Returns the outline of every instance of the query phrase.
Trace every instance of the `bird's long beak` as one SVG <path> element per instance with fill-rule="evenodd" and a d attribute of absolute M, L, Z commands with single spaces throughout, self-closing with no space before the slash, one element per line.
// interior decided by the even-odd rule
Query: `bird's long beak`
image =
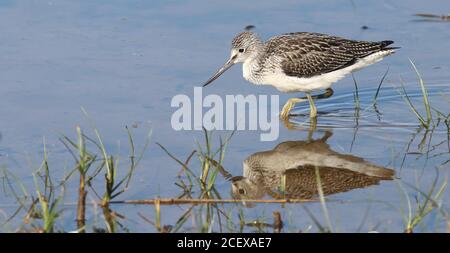
<path fill-rule="evenodd" d="M 209 79 L 207 80 L 203 86 L 204 87 L 208 85 L 218 78 L 221 75 L 232 66 L 235 64 L 235 60 L 237 56 L 238 55 L 234 55 Z"/>

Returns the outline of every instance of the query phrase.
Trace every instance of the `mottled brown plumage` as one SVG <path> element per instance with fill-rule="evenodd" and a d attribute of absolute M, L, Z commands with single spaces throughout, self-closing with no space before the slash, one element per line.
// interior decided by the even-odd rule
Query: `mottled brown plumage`
<path fill-rule="evenodd" d="M 386 47 L 394 42 L 392 41 L 370 42 L 345 39 L 340 37 L 316 33 L 300 32 L 296 33 L 291 33 L 275 37 L 271 39 L 266 43 L 265 58 L 271 57 L 275 55 L 283 58 L 281 65 L 284 72 L 287 76 L 304 77 L 309 77 L 330 72 L 347 67 L 353 64 L 359 59 L 384 50 L 390 50 L 394 48 Z"/>
<path fill-rule="evenodd" d="M 396 48 L 388 46 L 394 42 L 388 40 L 376 42 L 352 40 L 334 36 L 317 33 L 304 32 L 290 33 L 272 37 L 264 43 L 255 32 L 245 31 L 238 34 L 232 41 L 230 59 L 202 86 L 207 86 L 215 80 L 236 63 L 243 62 L 243 77 L 255 85 L 270 85 L 283 92 L 306 92 L 307 100 L 310 104 L 310 117 L 314 118 L 318 115 L 311 92 L 316 90 L 331 89 L 331 85 L 353 72 L 373 64 L 394 53 Z M 281 119 L 288 119 L 290 111 L 297 103 L 307 101 L 303 99 L 293 98 L 287 101 L 280 114 Z"/>
<path fill-rule="evenodd" d="M 348 191 L 359 188 L 364 188 L 369 186 L 378 184 L 382 180 L 391 180 L 393 177 L 383 177 L 385 178 L 371 176 L 345 169 L 341 169 L 333 167 L 319 167 L 319 173 L 321 180 L 322 188 L 324 195 L 328 195 Z M 286 182 L 285 197 L 292 198 L 312 198 L 318 196 L 318 189 L 316 177 L 316 167 L 312 165 L 306 165 L 294 169 L 290 169 L 284 172 Z M 281 197 L 280 194 L 274 194 L 270 192 L 273 197 Z"/>
<path fill-rule="evenodd" d="M 292 141 L 284 142 L 276 146 L 273 150 L 255 153 L 247 158 L 244 163 L 244 177 L 234 177 L 232 192 L 238 198 L 261 198 L 266 194 L 276 198 L 284 197 L 295 198 L 310 198 L 317 197 L 318 193 L 316 170 L 317 169 L 321 179 L 322 188 L 325 195 L 348 191 L 353 189 L 362 188 L 377 184 L 382 180 L 392 180 L 395 173 L 393 170 L 372 164 L 359 157 L 345 154 L 340 154 L 332 150 L 325 142 L 332 134 L 328 132 L 322 139 L 310 141 Z M 285 181 L 285 190 L 284 194 L 280 194 L 277 190 L 282 184 L 283 177 Z"/>

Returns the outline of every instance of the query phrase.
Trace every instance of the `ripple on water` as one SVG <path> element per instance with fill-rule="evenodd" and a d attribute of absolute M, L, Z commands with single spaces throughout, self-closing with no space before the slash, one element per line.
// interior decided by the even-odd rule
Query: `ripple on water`
<path fill-rule="evenodd" d="M 354 93 L 349 93 L 339 94 L 325 100 L 317 101 L 317 106 L 319 115 L 316 126 L 320 128 L 390 128 L 402 131 L 406 130 L 414 131 L 421 125 L 402 95 L 399 87 L 387 86 L 389 87 L 382 87 L 374 104 L 374 98 L 377 88 L 366 88 L 359 91 L 359 109 L 356 105 Z M 430 104 L 435 108 L 443 109 L 448 108 L 448 103 L 443 98 L 443 94 L 448 93 L 450 89 L 450 85 L 436 84 L 427 86 Z M 309 112 L 309 106 L 305 103 L 299 104 L 297 108 L 292 111 L 296 116 L 290 118 L 290 122 L 299 126 L 311 126 L 308 116 Z M 423 106 L 422 97 L 422 92 L 419 85 L 415 87 L 409 84 L 407 92 L 408 96 L 420 112 Z M 443 111 L 444 115 L 449 112 Z"/>

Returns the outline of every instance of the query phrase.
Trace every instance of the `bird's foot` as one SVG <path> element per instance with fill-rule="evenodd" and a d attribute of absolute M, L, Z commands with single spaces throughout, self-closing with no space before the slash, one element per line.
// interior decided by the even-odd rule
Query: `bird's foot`
<path fill-rule="evenodd" d="M 291 109 L 292 109 L 295 104 L 292 103 L 288 100 L 283 107 L 281 112 L 280 113 L 280 118 L 284 120 L 287 120 L 289 117 L 289 113 Z"/>
<path fill-rule="evenodd" d="M 297 103 L 305 101 L 305 99 L 299 98 L 290 98 L 292 99 L 288 99 L 288 100 L 283 107 L 282 111 L 280 113 L 280 118 L 284 120 L 286 120 L 288 119 L 290 115 L 289 113 L 291 110 L 295 105 Z"/>

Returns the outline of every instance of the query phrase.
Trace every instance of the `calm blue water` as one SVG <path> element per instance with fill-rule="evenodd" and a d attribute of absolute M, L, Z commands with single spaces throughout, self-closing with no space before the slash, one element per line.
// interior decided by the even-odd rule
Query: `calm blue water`
<path fill-rule="evenodd" d="M 429 146 L 438 145 L 430 155 L 409 154 L 401 166 L 407 146 L 418 127 L 418 121 L 398 92 L 402 79 L 413 101 L 423 113 L 422 101 L 418 79 L 408 59 L 414 60 L 428 87 L 433 107 L 448 115 L 450 91 L 450 22 L 422 22 L 412 15 L 416 13 L 446 14 L 450 9 L 450 1 L 318 1 L 259 1 L 255 6 L 253 2 L 231 1 L 135 1 L 116 0 L 76 1 L 62 0 L 56 1 L 0 0 L 0 135 L 0 165 L 11 170 L 28 185 L 32 186 L 32 172 L 37 169 L 42 158 L 44 136 L 49 154 L 51 167 L 56 178 L 68 172 L 72 159 L 58 139 L 63 133 L 75 138 L 75 127 L 81 125 L 89 133 L 89 124 L 81 109 L 85 109 L 98 127 L 109 151 L 127 155 L 127 138 L 125 126 L 136 125 L 133 129 L 137 146 L 142 146 L 149 128 L 153 130 L 152 141 L 129 190 L 122 198 L 134 199 L 176 196 L 179 190 L 173 183 L 180 167 L 154 143 L 158 141 L 183 160 L 196 147 L 195 140 L 202 140 L 202 131 L 173 131 L 170 124 L 170 118 L 175 109 L 170 107 L 171 98 L 178 93 L 193 96 L 193 87 L 201 85 L 229 56 L 229 45 L 233 36 L 251 23 L 263 39 L 285 32 L 308 31 L 327 33 L 360 40 L 393 40 L 401 49 L 394 55 L 371 67 L 354 74 L 359 85 L 362 108 L 369 106 L 380 79 L 389 66 L 389 72 L 379 96 L 378 109 L 381 113 L 380 119 L 371 108 L 361 111 L 358 121 L 354 118 L 353 81 L 350 76 L 334 85 L 335 97 L 317 103 L 319 111 L 328 112 L 318 119 L 318 130 L 331 129 L 334 136 L 327 142 L 336 152 L 349 153 L 377 164 L 395 169 L 400 178 L 411 184 L 419 184 L 425 192 L 434 178 L 436 166 L 443 167 L 441 181 L 448 172 L 447 129 L 441 124 L 433 133 Z M 404 197 L 395 182 L 385 182 L 377 186 L 335 196 L 351 203 L 330 204 L 330 213 L 342 231 L 354 231 L 370 205 L 370 215 L 362 230 L 401 231 L 403 227 L 399 211 L 384 204 L 368 203 L 367 199 L 396 204 Z M 287 130 L 280 121 L 280 138 L 273 142 L 259 142 L 259 131 L 237 132 L 227 149 L 224 165 L 234 175 L 242 174 L 242 160 L 256 152 L 271 149 L 279 143 L 288 140 L 305 140 L 308 132 L 305 128 Z M 256 87 L 243 80 L 240 67 L 235 66 L 202 93 L 224 95 L 231 94 L 280 94 L 280 104 L 293 95 L 282 94 L 270 87 Z M 296 206 L 281 207 L 267 205 L 260 208 L 246 210 L 248 217 L 270 216 L 272 210 L 280 210 L 283 216 L 293 219 L 293 230 L 303 229 L 313 222 Z M 128 223 L 132 231 L 152 231 L 152 227 L 141 223 L 136 207 L 124 206 L 117 209 L 129 216 Z M 166 207 L 162 223 L 172 224 L 181 213 L 179 207 Z M 0 221 L 14 210 L 1 205 L 13 203 L 14 199 L 1 193 L 0 202 Z M 220 178 L 217 186 L 229 198 L 229 184 Z M 412 143 L 410 151 L 418 152 L 422 131 Z M 67 192 L 67 201 L 74 200 L 76 190 Z M 68 218 L 65 229 L 73 229 L 76 225 Z M 292 120 L 297 123 L 308 122 L 306 117 Z M 298 112 L 307 112 L 307 106 L 300 106 Z M 442 204 L 449 208 L 448 195 Z M 321 209 L 313 204 L 311 208 Z"/>

